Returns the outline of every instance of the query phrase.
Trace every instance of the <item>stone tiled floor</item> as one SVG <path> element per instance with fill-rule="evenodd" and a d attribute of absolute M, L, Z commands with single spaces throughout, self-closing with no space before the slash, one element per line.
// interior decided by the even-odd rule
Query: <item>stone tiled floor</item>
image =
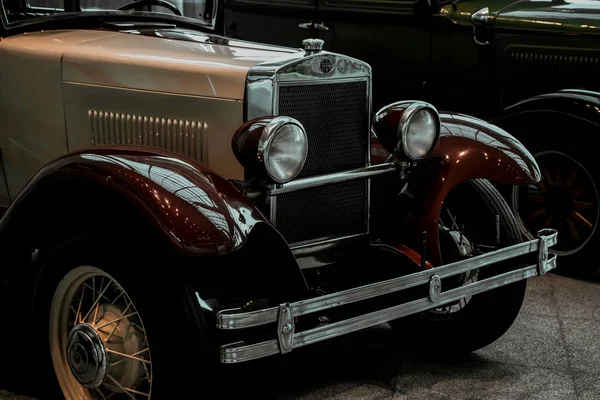
<path fill-rule="evenodd" d="M 232 388 L 214 398 L 300 399 L 304 400 L 321 399 L 425 399 L 429 400 L 448 399 L 466 400 L 481 399 L 538 399 L 543 400 L 600 399 L 600 283 L 581 281 L 552 274 L 530 280 L 525 304 L 513 327 L 497 342 L 463 359 L 450 361 L 429 361 L 410 357 L 394 339 L 394 335 L 386 324 L 342 338 L 327 345 L 315 347 L 286 356 L 257 362 L 252 367 L 238 371 Z M 0 390 L 0 399 L 27 399 Z M 440 341 L 431 346 L 449 346 L 440 331 Z"/>

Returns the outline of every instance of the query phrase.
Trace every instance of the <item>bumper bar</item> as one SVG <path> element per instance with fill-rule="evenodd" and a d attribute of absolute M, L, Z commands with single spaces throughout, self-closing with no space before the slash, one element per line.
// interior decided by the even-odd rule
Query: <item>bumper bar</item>
<path fill-rule="evenodd" d="M 238 309 L 220 311 L 217 316 L 217 329 L 242 329 L 277 322 L 278 330 L 276 339 L 249 345 L 239 342 L 221 346 L 221 363 L 238 363 L 281 353 L 287 353 L 294 349 L 366 328 L 436 307 L 538 275 L 542 275 L 556 267 L 556 255 L 548 252 L 549 248 L 557 243 L 557 231 L 545 228 L 538 233 L 539 238 L 457 262 L 405 276 L 318 297 L 251 312 L 242 312 Z M 334 323 L 295 333 L 294 318 L 308 314 L 400 291 L 429 283 L 429 297 L 423 298 Z M 442 292 L 441 279 L 535 252 L 538 252 L 538 263 L 529 266 L 475 282 L 450 290 Z"/>
<path fill-rule="evenodd" d="M 360 179 L 372 178 L 378 176 L 398 172 L 398 168 L 396 164 L 392 162 L 374 165 L 347 171 L 304 178 L 296 179 L 284 184 L 279 185 L 267 191 L 269 196 L 277 195 L 318 186 L 343 182 Z"/>

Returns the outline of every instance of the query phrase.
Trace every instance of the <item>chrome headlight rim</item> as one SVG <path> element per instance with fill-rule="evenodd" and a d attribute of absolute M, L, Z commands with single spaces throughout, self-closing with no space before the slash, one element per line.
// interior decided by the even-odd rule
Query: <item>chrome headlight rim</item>
<path fill-rule="evenodd" d="M 402 153 L 414 161 L 422 160 L 430 156 L 433 152 L 439 139 L 441 127 L 441 122 L 438 110 L 432 104 L 424 102 L 416 101 L 409 105 L 401 116 L 398 126 L 397 135 L 397 141 L 396 151 Z M 416 114 L 423 110 L 430 111 L 435 120 L 435 138 L 431 147 L 428 152 L 420 157 L 414 157 L 408 149 L 407 138 L 408 130 L 411 120 Z"/>
<path fill-rule="evenodd" d="M 257 151 L 259 163 L 262 165 L 268 177 L 277 184 L 284 184 L 296 178 L 302 170 L 306 162 L 308 154 L 308 139 L 305 128 L 303 126 L 299 121 L 291 117 L 279 116 L 272 119 L 265 127 L 259 139 Z M 268 159 L 270 155 L 271 145 L 273 141 L 282 128 L 290 124 L 296 126 L 302 133 L 304 139 L 305 145 L 302 150 L 302 160 L 297 169 L 296 173 L 292 175 L 289 179 L 282 180 L 277 178 L 275 173 L 271 169 Z"/>

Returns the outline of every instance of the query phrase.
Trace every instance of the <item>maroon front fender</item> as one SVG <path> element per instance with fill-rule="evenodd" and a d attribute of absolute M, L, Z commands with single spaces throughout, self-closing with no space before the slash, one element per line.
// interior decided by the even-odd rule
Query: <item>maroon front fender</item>
<path fill-rule="evenodd" d="M 538 166 L 530 152 L 515 138 L 500 128 L 483 120 L 461 114 L 443 113 L 441 117 L 442 128 L 439 142 L 433 156 L 443 160 L 444 164 L 443 173 L 444 187 L 449 191 L 457 184 L 468 179 L 485 178 L 495 182 L 506 184 L 527 184 L 539 182 L 541 176 Z"/>
<path fill-rule="evenodd" d="M 51 186 L 55 182 L 71 178 L 93 182 L 111 191 L 118 193 L 146 215 L 149 220 L 182 252 L 193 254 L 222 254 L 238 249 L 244 244 L 250 231 L 257 222 L 264 221 L 262 215 L 234 186 L 202 164 L 161 151 L 113 147 L 99 147 L 66 155 L 49 164 L 38 173 L 15 200 L 0 223 L 0 235 L 4 236 L 11 223 L 29 201 L 36 196 L 39 188 Z M 69 190 L 78 190 L 70 184 Z M 61 188 L 64 192 L 65 184 Z"/>
<path fill-rule="evenodd" d="M 426 231 L 428 239 L 428 260 L 435 266 L 440 265 L 441 259 L 439 246 L 438 227 L 439 217 L 444 200 L 451 190 L 461 183 L 472 179 L 483 178 L 497 183 L 514 185 L 535 183 L 540 180 L 540 171 L 532 155 L 519 141 L 501 129 L 480 119 L 458 114 L 443 113 L 441 117 L 442 126 L 440 139 L 432 157 L 421 166 L 409 180 L 403 192 L 411 199 L 409 209 L 405 211 L 403 223 L 407 224 L 412 235 L 419 237 L 421 232 Z"/>

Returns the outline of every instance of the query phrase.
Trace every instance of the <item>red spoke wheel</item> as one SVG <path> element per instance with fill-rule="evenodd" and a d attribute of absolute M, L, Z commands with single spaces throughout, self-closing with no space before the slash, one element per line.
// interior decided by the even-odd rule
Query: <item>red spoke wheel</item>
<path fill-rule="evenodd" d="M 545 228 L 557 229 L 559 236 L 559 241 L 553 250 L 564 259 L 583 253 L 585 248 L 590 248 L 590 241 L 595 237 L 600 214 L 599 199 L 597 187 L 592 176 L 582 163 L 570 156 L 562 152 L 553 150 L 539 152 L 535 154 L 543 179 L 536 185 L 514 187 L 512 194 L 512 206 L 520 228 L 528 238 L 534 238 L 538 230 Z M 591 269 L 596 266 L 586 267 L 587 263 L 583 261 L 569 265 L 569 269 Z"/>

